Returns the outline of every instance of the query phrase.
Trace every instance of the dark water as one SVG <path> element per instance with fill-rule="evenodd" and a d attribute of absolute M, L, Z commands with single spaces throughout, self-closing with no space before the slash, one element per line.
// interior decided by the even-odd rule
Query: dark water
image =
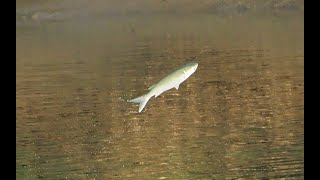
<path fill-rule="evenodd" d="M 96 16 L 79 19 L 46 20 L 40 21 L 26 17 L 17 18 L 16 40 L 17 44 L 16 125 L 16 171 L 17 179 L 224 179 L 304 179 L 304 77 L 303 16 L 297 15 L 271 16 L 218 16 L 210 14 L 186 15 L 162 15 L 149 16 L 136 15 L 130 16 Z M 186 82 L 182 83 L 178 91 L 173 89 L 149 101 L 143 113 L 138 113 L 138 106 L 125 101 L 145 93 L 147 88 L 172 69 L 190 61 L 199 62 L 199 68 Z"/>

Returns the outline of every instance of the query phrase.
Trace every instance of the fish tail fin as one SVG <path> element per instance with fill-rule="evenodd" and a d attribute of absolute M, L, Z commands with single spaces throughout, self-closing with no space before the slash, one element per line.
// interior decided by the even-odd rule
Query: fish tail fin
<path fill-rule="evenodd" d="M 143 110 L 143 109 L 147 103 L 148 101 L 151 97 L 152 96 L 148 96 L 147 94 L 142 96 L 141 96 L 134 99 L 128 101 L 128 102 L 139 103 L 139 111 L 138 109 L 139 113 Z"/>

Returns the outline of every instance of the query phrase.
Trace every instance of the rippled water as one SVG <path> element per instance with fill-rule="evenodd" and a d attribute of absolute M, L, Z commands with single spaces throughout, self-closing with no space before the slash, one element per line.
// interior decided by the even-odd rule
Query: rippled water
<path fill-rule="evenodd" d="M 16 169 L 17 179 L 51 178 L 64 179 L 204 179 L 272 179 L 276 178 L 297 179 L 304 179 L 304 77 L 303 18 L 299 16 L 272 17 L 218 17 L 214 15 L 192 15 L 188 16 L 160 15 L 149 17 L 137 15 L 128 17 L 124 16 L 100 18 L 94 20 L 27 22 L 18 23 L 16 37 L 17 46 L 16 109 L 17 114 L 16 125 Z M 150 100 L 142 113 L 138 113 L 138 105 L 125 101 L 145 93 L 148 87 L 159 80 L 169 71 L 190 61 L 198 62 L 199 66 L 196 72 L 180 86 L 178 91 L 173 89 Z"/>

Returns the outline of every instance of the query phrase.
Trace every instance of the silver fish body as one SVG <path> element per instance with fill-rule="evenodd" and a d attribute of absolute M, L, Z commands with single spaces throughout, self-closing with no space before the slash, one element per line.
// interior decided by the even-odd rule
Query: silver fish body
<path fill-rule="evenodd" d="M 139 103 L 139 113 L 141 112 L 150 98 L 154 96 L 156 97 L 160 95 L 162 93 L 173 88 L 177 89 L 178 90 L 179 89 L 179 85 L 183 82 L 195 72 L 198 66 L 198 63 L 189 63 L 187 64 L 182 66 L 176 69 L 167 75 L 163 78 L 157 83 L 148 88 L 149 92 L 146 94 L 134 99 L 128 101 L 128 102 Z"/>

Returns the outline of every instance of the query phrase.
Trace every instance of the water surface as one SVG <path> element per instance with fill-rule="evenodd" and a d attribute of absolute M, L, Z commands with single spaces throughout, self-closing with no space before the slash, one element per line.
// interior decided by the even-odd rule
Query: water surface
<path fill-rule="evenodd" d="M 296 179 L 304 179 L 304 74 L 303 19 L 302 15 L 262 16 L 243 15 L 231 16 L 218 16 L 214 14 L 191 14 L 187 15 L 159 14 L 148 16 L 139 14 L 127 15 L 90 14 L 84 18 L 64 17 L 57 14 L 50 16 L 42 14 L 33 17 L 26 12 L 21 18 L 17 10 L 16 109 L 16 169 L 17 179 L 175 179 L 273 179 L 277 178 Z M 138 105 L 125 101 L 147 92 L 147 88 L 160 79 L 169 71 L 190 61 L 200 63 L 197 71 L 186 81 L 180 85 L 179 91 L 172 89 L 149 101 L 142 113 L 138 113 Z"/>

